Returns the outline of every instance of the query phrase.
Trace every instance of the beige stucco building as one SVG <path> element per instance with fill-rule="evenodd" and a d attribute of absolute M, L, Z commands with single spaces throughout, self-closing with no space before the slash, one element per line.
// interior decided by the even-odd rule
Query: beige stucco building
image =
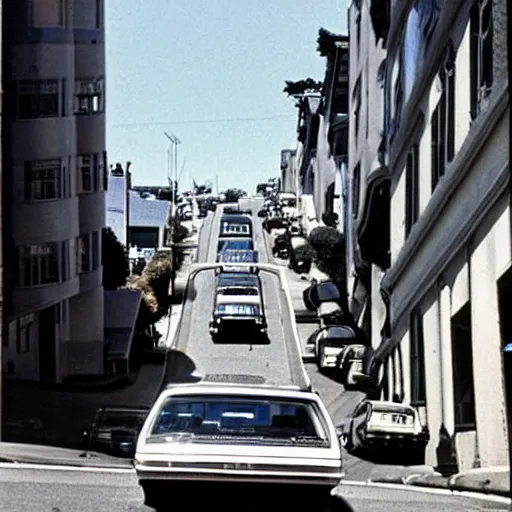
<path fill-rule="evenodd" d="M 427 448 L 426 463 L 457 466 L 461 469 L 508 464 L 506 411 L 503 376 L 503 346 L 511 334 L 509 312 L 512 289 L 509 180 L 509 103 L 506 44 L 506 0 L 375 2 L 365 1 L 353 2 L 350 10 L 351 56 L 351 130 L 356 115 L 365 131 L 365 112 L 370 113 L 369 126 L 361 142 L 351 137 L 351 197 L 357 199 L 364 212 L 354 212 L 355 251 L 368 272 L 366 296 L 371 310 L 369 324 L 379 376 L 381 397 L 414 404 L 429 427 L 431 440 Z M 369 219 L 368 226 L 389 224 L 385 237 L 374 237 L 373 250 L 367 241 L 373 230 L 360 228 L 361 214 Z M 382 176 L 381 198 L 386 197 L 387 206 L 373 199 L 370 177 L 374 171 Z M 384 142 L 372 135 L 372 125 L 383 126 Z M 371 103 L 381 98 L 381 108 Z M 367 71 L 359 70 L 362 58 Z M 383 258 L 387 245 L 389 261 Z"/>
<path fill-rule="evenodd" d="M 13 378 L 59 382 L 68 375 L 82 373 L 102 373 L 104 364 L 104 315 L 101 255 L 101 231 L 105 224 L 106 153 L 105 148 L 105 61 L 103 0 L 20 0 L 4 3 L 4 56 L 9 62 L 4 80 L 5 102 L 4 186 L 11 205 L 5 219 L 11 226 L 10 232 L 4 231 L 5 266 L 9 269 L 6 289 L 8 293 L 8 335 L 3 344 L 3 370 Z"/>

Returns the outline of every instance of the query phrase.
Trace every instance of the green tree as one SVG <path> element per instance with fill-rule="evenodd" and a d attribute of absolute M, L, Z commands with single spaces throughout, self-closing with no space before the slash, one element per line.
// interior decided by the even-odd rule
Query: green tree
<path fill-rule="evenodd" d="M 126 288 L 142 292 L 143 300 L 143 304 L 140 314 L 140 320 L 142 325 L 150 325 L 156 322 L 166 314 L 170 305 L 169 287 L 173 274 L 172 251 L 156 251 L 148 263 L 140 276 L 131 276 L 127 283 Z"/>
<path fill-rule="evenodd" d="M 115 290 L 125 285 L 129 274 L 129 267 L 127 250 L 118 239 L 114 232 L 109 226 L 102 230 L 102 254 L 103 276 L 103 285 L 106 290 Z"/>
<path fill-rule="evenodd" d="M 247 196 L 247 192 L 241 189 L 235 188 L 230 188 L 232 189 L 228 189 L 224 192 L 225 196 L 225 202 L 230 203 L 239 201 L 237 200 L 239 199 Z"/>
<path fill-rule="evenodd" d="M 318 92 L 322 90 L 323 85 L 323 81 L 316 81 L 309 77 L 307 79 L 296 81 L 285 81 L 285 86 L 283 90 L 288 96 L 297 97 L 301 96 L 309 92 Z"/>

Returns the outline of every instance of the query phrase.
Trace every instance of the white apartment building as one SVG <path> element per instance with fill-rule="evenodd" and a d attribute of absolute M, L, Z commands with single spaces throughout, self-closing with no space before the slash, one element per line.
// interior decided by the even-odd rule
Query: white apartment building
<path fill-rule="evenodd" d="M 360 256 L 362 267 L 370 266 L 367 295 L 371 295 L 370 327 L 379 376 L 381 397 L 414 404 L 428 425 L 431 439 L 426 452 L 426 463 L 456 465 L 460 469 L 508 464 L 507 433 L 503 369 L 503 348 L 511 334 L 510 303 L 512 299 L 511 240 L 509 181 L 509 102 L 507 61 L 506 0 L 444 0 L 391 1 L 361 0 L 353 3 L 350 9 L 351 52 L 360 52 L 358 59 L 351 60 L 351 125 L 359 118 L 359 130 L 367 130 L 356 143 L 355 126 L 351 131 L 351 193 L 356 240 L 354 253 Z M 362 221 L 354 202 L 363 205 L 369 226 L 389 223 L 389 264 L 378 264 L 385 251 L 374 251 L 358 224 Z M 367 198 L 372 195 L 367 174 L 378 168 L 389 184 L 389 205 L 379 207 Z M 376 81 L 382 83 L 383 145 L 371 137 L 375 108 L 370 103 L 378 98 Z M 369 165 L 380 148 L 386 153 L 377 165 Z M 370 127 L 365 128 L 364 112 L 370 112 Z M 380 238 L 377 245 L 387 245 Z"/>
<path fill-rule="evenodd" d="M 6 306 L 9 320 L 8 335 L 3 341 L 3 369 L 11 378 L 59 382 L 68 375 L 84 373 L 102 374 L 104 366 L 104 307 L 101 256 L 101 231 L 105 224 L 106 157 L 105 146 L 105 61 L 103 0 L 18 0 L 3 3 L 3 11 L 5 32 L 3 54 L 8 63 L 4 77 L 5 104 L 4 185 L 10 207 L 6 213 L 4 235 L 5 265 L 8 269 Z"/>

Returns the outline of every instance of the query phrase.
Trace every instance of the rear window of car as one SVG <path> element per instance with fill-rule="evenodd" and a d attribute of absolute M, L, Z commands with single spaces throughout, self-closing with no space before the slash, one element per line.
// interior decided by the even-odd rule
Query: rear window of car
<path fill-rule="evenodd" d="M 257 437 L 260 441 L 271 440 L 280 444 L 289 444 L 294 441 L 298 443 L 302 441 L 319 446 L 328 446 L 329 437 L 324 429 L 314 406 L 310 402 L 262 397 L 203 396 L 191 398 L 170 397 L 163 404 L 152 427 L 150 436 L 188 433 L 200 436 L 217 436 L 220 442 L 229 442 L 230 438 L 247 437 Z"/>
<path fill-rule="evenodd" d="M 255 316 L 260 314 L 260 310 L 259 306 L 251 304 L 241 304 L 233 303 L 231 304 L 221 304 L 217 305 L 216 312 L 219 314 L 224 314 L 232 316 Z"/>

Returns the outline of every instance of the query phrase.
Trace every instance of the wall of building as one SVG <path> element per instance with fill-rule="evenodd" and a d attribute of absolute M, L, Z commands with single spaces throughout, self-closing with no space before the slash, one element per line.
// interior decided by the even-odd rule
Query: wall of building
<path fill-rule="evenodd" d="M 460 470 L 481 466 L 504 465 L 508 464 L 505 403 L 502 375 L 501 339 L 497 281 L 512 265 L 510 230 L 510 210 L 507 188 L 509 177 L 508 145 L 509 141 L 509 113 L 506 78 L 502 70 L 494 76 L 492 91 L 478 116 L 471 121 L 469 85 L 471 78 L 468 2 L 453 11 L 440 24 L 451 29 L 451 41 L 455 44 L 454 156 L 436 186 L 432 188 L 432 161 L 431 118 L 442 94 L 437 72 L 442 64 L 440 57 L 422 63 L 422 70 L 432 70 L 427 82 L 424 77 L 406 93 L 414 102 L 403 106 L 401 125 L 390 148 L 394 163 L 391 208 L 391 268 L 379 282 L 384 288 L 392 291 L 390 308 L 392 336 L 384 353 L 399 345 L 405 355 L 402 376 L 406 383 L 404 401 L 415 402 L 410 390 L 420 378 L 411 363 L 413 339 L 416 335 L 410 331 L 412 313 L 417 310 L 422 320 L 426 406 L 414 403 L 420 410 L 424 409 L 431 436 L 426 455 L 427 463 L 435 465 L 439 462 L 438 448 L 445 433 L 453 440 Z M 463 385 L 456 369 L 459 357 L 454 328 L 463 309 L 468 310 L 470 320 L 463 326 L 468 334 L 475 408 L 474 422 L 460 420 L 461 401 L 470 401 L 470 390 L 457 400 L 458 388 Z M 416 142 L 419 148 L 419 217 L 407 235 L 405 224 L 407 203 L 406 156 Z M 495 60 L 503 63 L 503 32 L 498 29 L 503 18 L 495 18 Z M 505 2 L 494 2 L 494 14 L 499 13 Z M 435 54 L 441 52 L 438 42 L 432 42 Z"/>
<path fill-rule="evenodd" d="M 87 3 L 77 0 L 63 3 L 66 12 L 61 12 L 56 3 L 39 10 L 39 1 L 22 0 L 4 5 L 3 13 L 9 20 L 5 43 L 10 55 L 6 94 L 9 98 L 8 120 L 10 145 L 8 159 L 13 245 L 8 251 L 16 255 L 18 281 L 13 284 L 10 317 L 12 336 L 6 344 L 9 361 L 16 368 L 15 377 L 60 381 L 66 370 L 60 373 L 60 363 L 75 356 L 68 350 L 61 350 L 60 344 L 76 335 L 69 330 L 70 317 L 77 318 L 77 311 L 81 311 L 80 323 L 89 327 L 80 330 L 79 340 L 90 330 L 92 344 L 103 343 L 103 312 L 97 296 L 103 297 L 101 259 L 101 230 L 105 224 L 104 172 L 106 167 L 105 148 L 104 81 L 105 75 L 103 2 Z M 93 357 L 82 358 L 82 372 L 88 368 L 95 373 L 103 363 L 103 349 Z M 32 318 L 26 345 L 20 344 L 16 334 L 20 320 Z M 41 169 L 55 177 L 51 187 L 40 179 Z M 83 251 L 79 236 L 89 235 L 88 243 Z M 45 102 L 31 101 L 31 97 L 44 95 Z M 86 84 L 99 81 L 101 86 L 93 90 Z M 42 277 L 48 264 L 52 268 L 50 276 Z M 30 336 L 41 338 L 41 343 L 32 343 Z M 58 307 L 59 317 L 47 313 Z M 43 105 L 52 111 L 33 111 Z"/>

